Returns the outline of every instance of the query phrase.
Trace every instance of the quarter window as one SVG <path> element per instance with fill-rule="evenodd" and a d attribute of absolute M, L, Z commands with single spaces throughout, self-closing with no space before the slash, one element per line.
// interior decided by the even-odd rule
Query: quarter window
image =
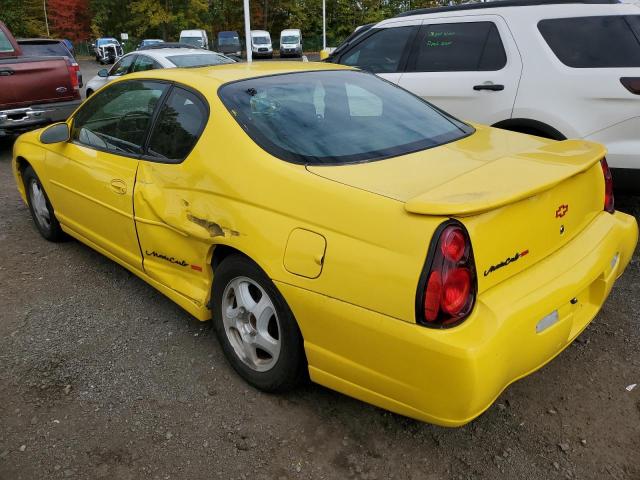
<path fill-rule="evenodd" d="M 136 55 L 129 55 L 124 57 L 113 66 L 109 72 L 109 76 L 119 76 L 124 75 L 128 73 L 133 63 L 136 58 Z"/>
<path fill-rule="evenodd" d="M 414 58 L 409 70 L 420 72 L 459 71 L 494 71 L 502 69 L 506 64 L 506 54 L 497 28 L 493 22 L 465 22 L 460 23 L 424 25 L 421 30 Z"/>
<path fill-rule="evenodd" d="M 150 70 L 163 68 L 155 60 L 145 55 L 138 55 L 132 70 L 132 72 L 145 71 Z"/>
<path fill-rule="evenodd" d="M 15 51 L 13 46 L 6 35 L 1 29 L 0 31 L 0 52 L 11 52 Z"/>
<path fill-rule="evenodd" d="M 541 34 L 553 52 L 562 63 L 573 68 L 630 68 L 640 67 L 640 15 L 632 16 L 604 16 L 554 19 L 543 20 L 538 23 L 538 28 Z"/>
<path fill-rule="evenodd" d="M 95 94 L 84 104 L 74 118 L 72 130 L 72 140 L 86 146 L 118 154 L 135 155 L 142 153 L 145 141 L 154 111 L 164 91 L 168 88 L 166 84 L 148 81 L 128 81 L 115 84 Z"/>
<path fill-rule="evenodd" d="M 173 163 L 177 163 L 183 160 L 190 152 L 200 136 L 208 118 L 208 109 L 201 99 L 193 93 L 182 88 L 174 87 L 160 113 L 149 144 L 148 154 Z"/>
<path fill-rule="evenodd" d="M 342 56 L 340 63 L 345 65 L 354 66 L 376 73 L 390 73 L 399 71 L 401 61 L 407 45 L 417 28 L 414 26 L 406 26 L 404 27 L 387 28 L 381 29 L 365 39 Z"/>

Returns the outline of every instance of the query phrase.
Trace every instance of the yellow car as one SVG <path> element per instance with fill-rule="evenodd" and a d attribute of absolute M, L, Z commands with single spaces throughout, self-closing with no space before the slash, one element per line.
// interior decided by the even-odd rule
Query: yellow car
<path fill-rule="evenodd" d="M 68 233 L 133 272 L 202 321 L 212 318 L 224 353 L 237 372 L 253 386 L 268 391 L 283 391 L 307 375 L 315 382 L 386 409 L 421 420 L 447 426 L 462 425 L 482 413 L 509 384 L 541 367 L 565 348 L 591 322 L 632 257 L 639 233 L 633 217 L 614 211 L 611 179 L 602 145 L 576 140 L 558 142 L 461 122 L 407 92 L 371 74 L 335 65 L 276 62 L 140 72 L 112 83 L 96 92 L 66 122 L 20 136 L 14 147 L 13 167 L 18 187 L 42 236 L 55 242 Z"/>

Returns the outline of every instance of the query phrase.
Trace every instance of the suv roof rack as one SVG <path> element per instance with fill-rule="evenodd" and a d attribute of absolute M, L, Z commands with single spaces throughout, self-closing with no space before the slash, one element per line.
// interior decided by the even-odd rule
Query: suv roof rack
<path fill-rule="evenodd" d="M 398 14 L 396 17 L 403 17 L 424 14 L 453 11 L 483 9 L 507 7 L 528 6 L 568 4 L 615 4 L 622 3 L 618 0 L 498 0 L 480 3 L 476 2 L 463 4 L 412 10 Z"/>

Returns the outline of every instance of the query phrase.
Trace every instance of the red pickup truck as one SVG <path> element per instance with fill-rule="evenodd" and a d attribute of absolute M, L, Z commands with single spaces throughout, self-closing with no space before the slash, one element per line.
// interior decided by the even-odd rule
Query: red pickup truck
<path fill-rule="evenodd" d="M 77 69 L 68 57 L 33 57 L 23 56 L 21 48 L 5 25 L 0 21 L 0 136 L 17 134 L 50 123 L 66 120 L 81 102 Z"/>

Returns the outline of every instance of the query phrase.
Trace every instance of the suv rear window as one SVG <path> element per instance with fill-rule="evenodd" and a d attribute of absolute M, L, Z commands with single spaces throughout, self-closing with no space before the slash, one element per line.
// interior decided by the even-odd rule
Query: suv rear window
<path fill-rule="evenodd" d="M 73 58 L 66 46 L 59 42 L 44 42 L 40 43 L 34 42 L 23 42 L 18 41 L 23 54 L 23 56 L 31 57 L 42 56 L 63 56 Z"/>
<path fill-rule="evenodd" d="M 640 14 L 631 16 L 599 16 L 555 19 L 542 20 L 538 24 L 538 29 L 553 52 L 562 63 L 572 68 L 615 68 L 640 67 Z"/>
<path fill-rule="evenodd" d="M 252 139 L 270 154 L 290 162 L 314 165 L 351 163 L 379 160 L 430 148 L 459 139 L 473 132 L 473 128 L 451 117 L 410 93 L 372 74 L 349 70 L 293 73 L 254 78 L 226 84 L 219 89 L 219 96 L 234 118 Z"/>

